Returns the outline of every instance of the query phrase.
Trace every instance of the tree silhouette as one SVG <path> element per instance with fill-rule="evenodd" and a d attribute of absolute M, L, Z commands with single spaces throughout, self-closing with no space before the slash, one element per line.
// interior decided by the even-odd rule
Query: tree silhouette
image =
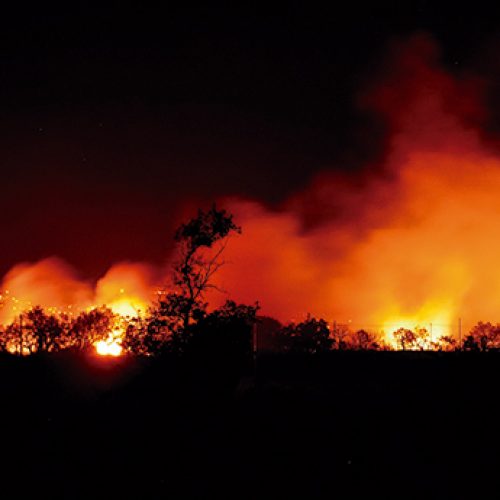
<path fill-rule="evenodd" d="M 283 339 L 283 343 L 286 351 L 292 352 L 313 353 L 324 352 L 331 349 L 333 341 L 330 337 L 330 332 L 326 321 L 322 319 L 309 318 L 302 322 L 297 324 L 291 324 L 283 327 L 279 334 Z"/>
<path fill-rule="evenodd" d="M 258 303 L 252 306 L 241 304 L 228 300 L 223 306 L 209 313 L 205 313 L 197 322 L 189 327 L 189 335 L 183 338 L 184 345 L 180 348 L 189 355 L 196 356 L 209 357 L 213 360 L 217 359 L 221 362 L 234 361 L 244 362 L 250 360 L 253 351 L 252 340 L 252 334 L 253 326 L 256 322 L 256 314 L 259 308 Z"/>
<path fill-rule="evenodd" d="M 376 350 L 380 347 L 376 339 L 375 335 L 365 330 L 361 329 L 356 331 L 352 336 L 352 348 L 359 350 Z"/>
<path fill-rule="evenodd" d="M 418 327 L 413 330 L 405 328 L 400 328 L 392 333 L 398 345 L 401 350 L 424 350 L 432 348 L 429 332 L 424 328 L 418 328 Z"/>
<path fill-rule="evenodd" d="M 187 335 L 189 325 L 204 317 L 207 305 L 205 301 L 205 293 L 210 289 L 217 288 L 212 282 L 213 275 L 224 263 L 221 257 L 227 242 L 227 237 L 234 233 L 240 233 L 242 229 L 233 222 L 233 215 L 213 205 L 211 209 L 207 211 L 199 210 L 197 216 L 179 227 L 175 234 L 175 240 L 177 244 L 178 256 L 173 268 L 173 279 L 174 291 L 161 296 L 156 307 L 152 309 L 149 319 L 148 331 L 170 336 L 170 340 L 179 345 L 183 343 L 182 335 Z"/>
<path fill-rule="evenodd" d="M 30 352 L 37 352 L 58 351 L 62 346 L 64 332 L 64 328 L 61 322 L 56 316 L 46 314 L 40 306 L 36 306 L 25 313 L 24 333 L 27 338 L 27 347 Z"/>
<path fill-rule="evenodd" d="M 442 335 L 444 336 L 439 337 L 436 345 L 435 346 L 436 349 L 440 351 L 454 351 L 457 347 L 457 341 L 453 337 L 446 335 Z"/>
<path fill-rule="evenodd" d="M 95 308 L 89 311 L 82 312 L 69 324 L 68 341 L 68 346 L 75 346 L 82 350 L 88 350 L 97 342 L 107 339 L 115 321 L 115 316 L 111 309 L 104 307 Z"/>
<path fill-rule="evenodd" d="M 500 324 L 494 325 L 489 322 L 480 322 L 474 326 L 464 340 L 463 346 L 464 350 L 475 351 L 487 351 L 493 348 L 498 348 L 500 344 Z"/>
<path fill-rule="evenodd" d="M 20 355 L 24 351 L 23 347 L 24 347 L 23 335 L 21 333 L 21 329 L 22 323 L 19 316 L 19 319 L 5 326 L 2 330 L 2 334 L 1 347 L 2 351 L 8 352 L 12 354 L 16 353 L 16 354 Z"/>
<path fill-rule="evenodd" d="M 154 355 L 160 353 L 167 345 L 169 338 L 165 332 L 165 323 L 158 315 L 153 312 L 144 317 L 132 318 L 128 323 L 123 340 L 122 345 L 125 350 L 135 355 L 148 356 Z"/>
<path fill-rule="evenodd" d="M 416 337 L 413 331 L 409 329 L 404 328 L 400 328 L 394 332 L 393 331 L 393 335 L 397 343 L 401 350 L 413 349 L 416 342 Z"/>
<path fill-rule="evenodd" d="M 334 323 L 331 334 L 332 346 L 334 349 L 341 350 L 347 349 L 349 347 L 348 343 L 348 339 L 351 335 L 348 325 L 342 324 Z"/>
<path fill-rule="evenodd" d="M 417 327 L 414 332 L 416 339 L 416 348 L 420 350 L 427 350 L 432 348 L 431 342 L 431 338 L 430 334 L 428 330 L 424 328 Z"/>
<path fill-rule="evenodd" d="M 265 316 L 260 316 L 257 318 L 256 329 L 256 346 L 259 351 L 281 351 L 284 347 L 281 343 L 281 338 L 279 333 L 283 326 L 279 321 L 271 317 Z"/>

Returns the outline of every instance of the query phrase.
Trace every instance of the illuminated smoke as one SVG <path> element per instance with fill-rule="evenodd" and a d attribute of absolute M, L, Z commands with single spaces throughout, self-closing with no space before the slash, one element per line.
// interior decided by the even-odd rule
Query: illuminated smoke
<path fill-rule="evenodd" d="M 8 323 L 23 311 L 40 304 L 49 312 L 72 314 L 94 307 L 106 305 L 116 313 L 125 316 L 133 317 L 145 312 L 154 297 L 156 273 L 151 266 L 143 263 L 120 263 L 112 266 L 94 287 L 89 283 L 79 278 L 75 270 L 61 259 L 53 257 L 33 263 L 25 263 L 14 266 L 6 275 L 2 283 L 2 307 L 0 311 L 1 323 Z"/>
<path fill-rule="evenodd" d="M 111 267 L 105 275 L 97 282 L 94 303 L 101 305 L 106 305 L 111 308 L 114 312 L 123 316 L 135 317 L 146 312 L 148 306 L 154 298 L 155 286 L 157 287 L 156 274 L 152 267 L 143 263 L 138 263 L 122 262 Z"/>
<path fill-rule="evenodd" d="M 223 256 L 227 262 L 217 276 L 218 284 L 235 300 L 251 303 L 259 299 L 263 313 L 285 321 L 303 318 L 307 312 L 361 328 L 391 332 L 401 326 L 412 328 L 417 325 L 429 328 L 432 322 L 434 334 L 456 333 L 458 318 L 463 318 L 464 330 L 479 320 L 500 321 L 500 273 L 497 269 L 497 257 L 500 253 L 500 156 L 486 141 L 482 128 L 487 115 L 481 101 L 483 82 L 478 79 L 452 76 L 439 65 L 439 50 L 427 36 L 418 36 L 404 43 L 394 44 L 378 76 L 359 98 L 359 105 L 366 111 L 382 117 L 387 131 L 384 160 L 360 169 L 355 173 L 343 175 L 334 170 L 320 174 L 301 192 L 294 195 L 277 210 L 269 210 L 257 201 L 232 199 L 220 200 L 243 228 L 243 235 L 232 237 Z M 38 263 L 15 266 L 5 278 L 1 289 L 32 303 L 61 307 L 107 303 L 125 315 L 145 307 L 158 283 L 158 274 L 144 264 L 123 263 L 112 267 L 94 288 L 78 279 L 71 268 L 58 259 L 47 259 Z M 211 298 L 214 304 L 227 296 L 215 294 Z M 4 320 L 12 314 L 2 310 Z"/>
<path fill-rule="evenodd" d="M 7 323 L 24 310 L 36 305 L 41 305 L 51 310 L 71 310 L 73 306 L 77 305 L 82 308 L 86 308 L 92 304 L 93 292 L 89 284 L 79 279 L 75 270 L 59 258 L 52 257 L 33 263 L 22 263 L 15 266 L 5 275 L 2 284 L 2 306 L 0 310 L 1 323 Z"/>
<path fill-rule="evenodd" d="M 376 330 L 392 331 L 398 327 L 433 326 L 435 334 L 456 333 L 459 316 L 465 318 L 465 327 L 481 319 L 497 321 L 500 315 L 500 271 L 496 271 L 500 248 L 500 157 L 486 146 L 477 127 L 485 114 L 478 98 L 482 86 L 479 80 L 454 78 L 438 66 L 438 51 L 430 39 L 420 36 L 403 45 L 395 46 L 380 79 L 359 99 L 362 105 L 383 115 L 389 134 L 386 154 L 382 165 L 377 168 L 370 166 L 352 176 L 327 173 L 318 176 L 309 187 L 289 200 L 280 211 L 273 212 L 254 202 L 232 200 L 229 205 L 244 229 L 243 236 L 230 242 L 226 257 L 231 264 L 221 270 L 221 285 L 240 301 L 260 300 L 265 313 L 287 320 L 309 312 L 326 318 Z"/>

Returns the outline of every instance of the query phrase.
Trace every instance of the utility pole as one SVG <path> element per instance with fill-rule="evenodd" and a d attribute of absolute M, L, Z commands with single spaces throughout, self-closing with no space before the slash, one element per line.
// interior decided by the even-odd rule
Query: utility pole
<path fill-rule="evenodd" d="M 252 326 L 252 339 L 253 361 L 254 377 L 254 381 L 255 387 L 257 384 L 257 361 L 258 343 L 258 339 L 257 324 L 255 321 Z"/>
<path fill-rule="evenodd" d="M 21 313 L 19 317 L 19 355 L 22 356 L 23 354 L 23 314 Z"/>
<path fill-rule="evenodd" d="M 459 348 L 461 351 L 463 347 L 462 342 L 462 321 L 460 317 L 458 319 L 458 328 L 459 344 Z"/>

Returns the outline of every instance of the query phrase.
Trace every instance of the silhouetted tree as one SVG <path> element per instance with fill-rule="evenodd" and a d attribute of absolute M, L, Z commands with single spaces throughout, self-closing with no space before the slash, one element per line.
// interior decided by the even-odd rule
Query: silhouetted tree
<path fill-rule="evenodd" d="M 284 347 L 281 343 L 279 333 L 283 326 L 279 321 L 271 317 L 264 316 L 260 316 L 257 318 L 256 329 L 256 339 L 257 349 L 260 351 L 275 351 L 275 352 L 284 350 Z"/>
<path fill-rule="evenodd" d="M 8 352 L 13 353 L 20 355 L 25 353 L 25 338 L 23 334 L 22 317 L 22 313 L 18 318 L 11 323 L 5 327 L 3 334 L 4 334 L 4 339 L 3 344 Z"/>
<path fill-rule="evenodd" d="M 10 352 L 9 348 L 8 337 L 7 339 L 6 328 L 2 325 L 0 325 L 0 352 Z"/>
<path fill-rule="evenodd" d="M 29 340 L 27 342 L 27 346 L 30 352 L 41 352 L 56 351 L 61 348 L 61 343 L 63 338 L 64 330 L 63 326 L 56 316 L 46 314 L 40 306 L 36 306 L 25 313 L 25 321 L 23 326 L 25 334 Z"/>
<path fill-rule="evenodd" d="M 184 336 L 182 340 L 183 344 L 179 349 L 189 355 L 198 357 L 209 358 L 213 361 L 218 360 L 222 362 L 242 362 L 251 360 L 253 348 L 252 344 L 253 340 L 252 330 L 256 320 L 256 314 L 259 307 L 257 303 L 252 306 L 241 304 L 228 300 L 223 306 L 209 313 L 205 313 L 195 324 L 189 325 L 189 336 Z"/>
<path fill-rule="evenodd" d="M 67 346 L 74 346 L 82 350 L 87 350 L 93 346 L 96 342 L 107 339 L 116 319 L 114 314 L 108 307 L 104 307 L 95 308 L 89 311 L 82 312 L 69 324 Z"/>
<path fill-rule="evenodd" d="M 20 354 L 22 349 L 21 344 L 23 344 L 23 336 L 20 335 L 20 324 L 18 318 L 11 323 L 7 325 L 1 326 L 0 335 L 0 351 L 4 352 Z"/>
<path fill-rule="evenodd" d="M 326 321 L 322 319 L 309 318 L 300 323 L 288 325 L 282 328 L 279 334 L 282 338 L 285 346 L 285 350 L 292 352 L 315 353 L 328 351 L 332 348 L 333 341 L 330 337 L 330 332 Z"/>
<path fill-rule="evenodd" d="M 149 320 L 148 331 L 170 336 L 170 340 L 178 345 L 183 342 L 182 335 L 187 334 L 189 325 L 204 317 L 207 305 L 205 301 L 205 294 L 209 289 L 216 288 L 211 281 L 215 272 L 224 264 L 221 257 L 226 245 L 228 236 L 233 233 L 240 233 L 241 229 L 233 221 L 233 216 L 222 209 L 218 210 L 214 204 L 210 210 L 206 211 L 199 210 L 198 215 L 178 228 L 175 235 L 178 251 L 178 256 L 173 268 L 173 282 L 175 290 L 159 297 L 157 306 L 152 309 Z"/>
<path fill-rule="evenodd" d="M 400 328 L 394 332 L 393 331 L 393 335 L 400 349 L 404 351 L 405 350 L 414 348 L 415 343 L 416 341 L 416 337 L 413 331 L 409 329 L 404 328 Z"/>
<path fill-rule="evenodd" d="M 143 318 L 134 318 L 129 321 L 122 343 L 123 348 L 127 351 L 136 355 L 149 356 L 159 354 L 167 345 L 169 338 L 165 332 L 163 327 L 164 325 L 158 316 L 151 314 Z"/>
<path fill-rule="evenodd" d="M 401 328 L 392 333 L 398 345 L 401 350 L 425 350 L 431 348 L 430 337 L 429 332 L 424 328 L 415 328 L 415 330 L 411 330 L 406 328 Z"/>
<path fill-rule="evenodd" d="M 348 348 L 348 339 L 351 335 L 351 333 L 348 326 L 344 324 L 340 324 L 334 323 L 331 333 L 332 347 L 338 350 L 343 350 Z"/>
<path fill-rule="evenodd" d="M 467 335 L 463 340 L 463 345 L 462 343 L 463 350 L 468 351 L 481 351 L 480 346 L 476 339 L 471 335 Z"/>
<path fill-rule="evenodd" d="M 375 335 L 365 330 L 361 329 L 356 331 L 352 336 L 352 348 L 360 350 L 378 350 L 380 346 L 376 339 Z"/>
<path fill-rule="evenodd" d="M 480 322 L 474 326 L 464 340 L 463 345 L 464 350 L 487 351 L 493 348 L 498 348 L 500 344 L 500 325 L 494 325 L 489 322 Z"/>
<path fill-rule="evenodd" d="M 457 341 L 453 337 L 445 335 L 439 337 L 436 346 L 435 346 L 437 350 L 442 351 L 452 351 L 456 349 L 457 347 Z"/>
<path fill-rule="evenodd" d="M 431 337 L 429 331 L 426 329 L 417 327 L 414 332 L 415 332 L 416 342 L 416 348 L 420 350 L 428 350 L 432 348 L 431 341 Z"/>

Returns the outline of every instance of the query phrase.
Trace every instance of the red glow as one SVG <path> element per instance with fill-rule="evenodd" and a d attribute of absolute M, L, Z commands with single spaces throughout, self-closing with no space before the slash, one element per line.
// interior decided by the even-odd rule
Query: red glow
<path fill-rule="evenodd" d="M 493 146 L 486 144 L 480 124 L 486 115 L 480 99 L 482 83 L 476 79 L 453 77 L 439 66 L 436 46 L 426 37 L 416 37 L 405 44 L 395 45 L 381 77 L 360 98 L 360 105 L 384 116 L 390 136 L 384 161 L 375 168 L 371 165 L 354 175 L 324 172 L 275 212 L 257 202 L 227 199 L 223 202 L 243 229 L 243 236 L 231 238 L 225 253 L 226 264 L 217 276 L 218 284 L 238 301 L 249 303 L 259 300 L 263 313 L 286 321 L 303 317 L 307 313 L 367 329 L 390 332 L 400 327 L 433 326 L 434 335 L 455 334 L 458 318 L 464 318 L 468 327 L 480 320 L 497 321 L 500 291 L 500 274 L 497 270 L 497 257 L 500 252 L 500 155 Z M 22 307 L 37 303 L 46 307 L 82 309 L 95 305 L 107 304 L 121 315 L 135 315 L 146 308 L 163 277 L 144 264 L 123 263 L 112 267 L 94 287 L 79 279 L 67 264 L 53 258 L 14 267 L 5 277 L 2 288 L 22 302 L 2 309 L 2 321 L 10 321 Z M 215 294 L 211 298 L 213 304 L 226 298 Z"/>

